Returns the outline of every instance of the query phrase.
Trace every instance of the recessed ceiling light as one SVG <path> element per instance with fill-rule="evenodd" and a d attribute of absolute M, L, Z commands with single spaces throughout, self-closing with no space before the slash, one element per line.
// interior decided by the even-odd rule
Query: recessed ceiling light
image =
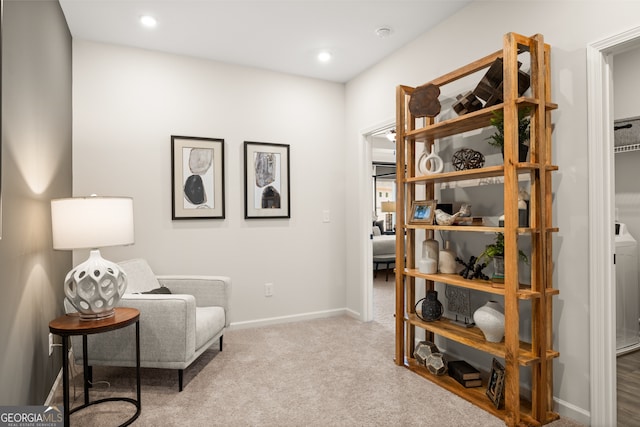
<path fill-rule="evenodd" d="M 380 38 L 386 38 L 390 36 L 392 32 L 392 30 L 390 27 L 384 26 L 382 27 L 380 27 L 375 30 L 375 34 Z"/>
<path fill-rule="evenodd" d="M 330 52 L 326 51 L 322 51 L 318 53 L 317 59 L 321 62 L 327 62 L 331 60 L 332 56 Z"/>
<path fill-rule="evenodd" d="M 148 15 L 144 15 L 140 17 L 140 22 L 144 27 L 151 28 L 155 27 L 157 24 L 157 20 L 153 17 Z"/>

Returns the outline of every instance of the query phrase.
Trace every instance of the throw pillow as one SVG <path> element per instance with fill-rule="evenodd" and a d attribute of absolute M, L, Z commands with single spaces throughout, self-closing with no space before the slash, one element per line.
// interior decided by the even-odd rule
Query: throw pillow
<path fill-rule="evenodd" d="M 141 294 L 172 294 L 172 292 L 166 287 L 162 286 L 162 287 L 154 289 L 147 291 L 141 292 Z"/>

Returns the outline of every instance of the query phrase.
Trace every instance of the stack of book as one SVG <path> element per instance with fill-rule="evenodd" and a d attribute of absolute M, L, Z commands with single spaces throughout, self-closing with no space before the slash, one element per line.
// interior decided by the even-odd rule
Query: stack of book
<path fill-rule="evenodd" d="M 466 388 L 482 386 L 482 381 L 478 370 L 465 361 L 461 360 L 448 362 L 448 374 Z"/>

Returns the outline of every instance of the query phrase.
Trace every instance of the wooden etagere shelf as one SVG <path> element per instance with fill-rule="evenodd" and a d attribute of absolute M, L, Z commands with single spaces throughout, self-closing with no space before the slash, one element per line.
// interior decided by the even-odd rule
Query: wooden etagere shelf
<path fill-rule="evenodd" d="M 482 387 L 464 389 L 459 383 L 449 376 L 434 376 L 414 359 L 410 358 L 405 361 L 405 366 L 412 371 L 453 393 L 458 394 L 463 390 L 465 399 L 479 407 L 496 416 L 503 419 L 507 419 L 507 411 L 503 408 L 497 409 L 488 401 L 484 391 L 488 385 L 484 382 Z M 530 401 L 522 398 L 520 402 L 520 420 L 525 425 L 540 425 L 532 416 L 532 406 Z"/>
<path fill-rule="evenodd" d="M 456 181 L 497 177 L 504 176 L 505 167 L 502 165 L 483 168 L 458 171 L 446 172 L 442 173 L 427 175 L 408 177 L 405 180 L 406 183 L 438 183 Z M 558 170 L 557 166 L 551 165 L 547 166 L 530 163 L 518 163 L 514 165 L 517 174 L 531 174 L 532 172 L 540 169 L 552 171 Z"/>
<path fill-rule="evenodd" d="M 470 280 L 462 278 L 459 274 L 445 274 L 441 273 L 433 274 L 425 274 L 421 273 L 416 269 L 405 269 L 405 275 L 416 278 L 421 278 L 429 281 L 453 285 L 455 286 L 504 296 L 506 293 L 504 287 L 495 287 L 491 281 L 477 279 Z M 531 287 L 520 284 L 516 294 L 518 299 L 526 300 L 536 298 L 540 298 L 542 292 L 535 292 L 531 290 Z M 545 295 L 555 295 L 559 294 L 558 289 L 548 288 L 545 291 Z"/>
<path fill-rule="evenodd" d="M 405 137 L 412 142 L 425 142 L 430 138 L 434 139 L 443 138 L 478 129 L 490 126 L 490 120 L 494 111 L 502 110 L 504 107 L 504 103 L 499 104 L 476 111 L 457 118 L 451 119 L 406 132 Z M 519 108 L 539 106 L 539 102 L 535 99 L 522 97 L 515 100 L 515 102 Z M 547 103 L 544 108 L 549 111 L 557 109 L 557 104 Z"/>
<path fill-rule="evenodd" d="M 463 327 L 445 318 L 437 321 L 426 322 L 418 318 L 416 314 L 410 314 L 406 317 L 405 321 L 412 325 L 420 327 L 435 334 L 502 358 L 506 356 L 505 344 L 487 342 L 482 333 L 477 327 Z M 521 366 L 529 366 L 540 361 L 540 357 L 536 356 L 532 349 L 531 343 L 520 341 L 519 344 L 518 361 Z M 558 353 L 549 349 L 547 352 L 547 359 L 558 357 Z"/>
<path fill-rule="evenodd" d="M 551 101 L 550 72 L 550 47 L 539 34 L 529 37 L 509 32 L 504 36 L 502 49 L 435 79 L 427 83 L 440 87 L 488 68 L 498 59 L 503 63 L 502 103 L 438 122 L 436 117 L 416 118 L 409 110 L 409 101 L 416 88 L 401 85 L 397 87 L 396 147 L 397 167 L 396 226 L 406 233 L 396 233 L 396 362 L 504 420 L 510 426 L 547 424 L 559 417 L 553 410 L 553 361 L 560 354 L 552 348 L 552 298 L 560 292 L 552 286 L 552 233 L 559 231 L 552 223 L 552 195 L 551 175 L 559 168 L 551 162 L 551 112 L 559 107 Z M 503 233 L 505 245 L 505 284 L 499 287 L 489 281 L 476 279 L 468 280 L 454 274 L 422 274 L 417 268 L 416 233 L 421 230 L 460 232 L 460 239 L 471 233 Z M 504 404 L 497 409 L 485 394 L 486 387 L 466 388 L 449 376 L 435 376 L 413 358 L 413 352 L 416 340 L 416 329 L 423 330 L 429 341 L 439 337 L 503 359 L 505 368 Z M 479 186 L 488 181 L 504 192 L 504 206 L 495 207 L 497 212 L 505 212 L 504 226 L 407 224 L 406 220 L 419 185 L 427 199 L 433 199 L 438 186 L 454 185 Z M 487 342 L 482 332 L 476 327 L 465 327 L 443 318 L 437 321 L 425 322 L 415 312 L 417 279 L 424 280 L 426 290 L 433 290 L 436 282 L 454 286 L 504 298 L 505 318 L 505 338 L 499 343 Z M 491 126 L 490 120 L 496 110 L 504 113 L 505 144 L 503 165 L 458 171 L 447 171 L 419 176 L 416 169 L 418 143 L 432 151 L 436 139 L 445 144 L 444 138 Z M 517 161 L 518 110 L 526 107 L 531 117 L 531 138 L 528 162 Z M 531 284 L 523 285 L 518 282 L 518 239 L 524 235 L 531 244 Z M 528 180 L 530 191 L 530 227 L 518 226 L 518 202 L 519 180 Z M 530 66 L 530 89 L 527 96 L 518 95 L 518 55 L 528 51 Z M 531 316 L 521 323 L 531 326 L 530 334 L 521 334 L 520 303 L 529 301 Z M 531 383 L 525 384 L 520 382 L 520 367 L 531 369 Z M 522 398 L 520 389 L 530 389 L 531 400 Z M 530 342 L 521 341 L 520 335 L 531 336 Z"/>

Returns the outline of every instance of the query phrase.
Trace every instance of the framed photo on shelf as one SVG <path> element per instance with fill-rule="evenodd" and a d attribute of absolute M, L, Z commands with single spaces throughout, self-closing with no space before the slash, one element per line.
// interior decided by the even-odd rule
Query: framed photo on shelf
<path fill-rule="evenodd" d="M 290 180 L 289 145 L 245 141 L 244 145 L 245 193 L 245 219 L 290 218 Z"/>
<path fill-rule="evenodd" d="M 492 402 L 496 408 L 500 407 L 503 395 L 504 388 L 505 368 L 494 358 L 492 362 L 492 368 L 487 389 L 486 394 Z"/>
<path fill-rule="evenodd" d="M 172 182 L 172 220 L 191 219 L 225 219 L 224 150 L 224 139 L 177 136 L 171 135 Z"/>
<path fill-rule="evenodd" d="M 408 224 L 415 224 L 432 225 L 434 221 L 434 217 L 437 203 L 437 200 L 425 200 L 421 201 L 413 201 L 412 203 L 410 215 L 408 219 Z"/>

